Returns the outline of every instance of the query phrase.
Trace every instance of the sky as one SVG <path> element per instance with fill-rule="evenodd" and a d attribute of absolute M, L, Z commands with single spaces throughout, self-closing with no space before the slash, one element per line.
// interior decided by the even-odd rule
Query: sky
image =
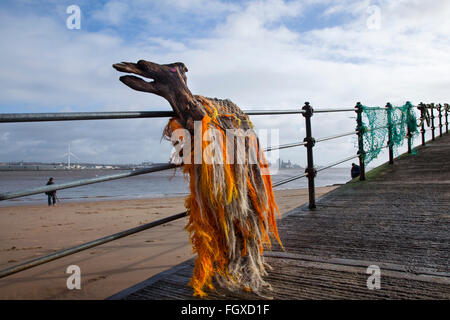
<path fill-rule="evenodd" d="M 120 74 L 111 67 L 113 63 L 144 59 L 162 64 L 182 61 L 188 68 L 188 86 L 193 93 L 209 97 L 228 98 L 245 110 L 260 109 L 272 110 L 301 108 L 307 100 L 315 108 L 351 108 L 359 101 L 367 106 L 403 105 L 406 101 L 448 103 L 450 59 L 450 0 L 362 0 L 318 0 L 288 1 L 276 0 L 238 1 L 202 0 L 60 1 L 2 0 L 0 4 L 0 31 L 2 44 L 0 52 L 0 113 L 95 111 L 123 111 L 170 110 L 168 102 L 158 96 L 131 90 L 118 80 Z M 113 163 L 168 162 L 172 147 L 160 137 L 168 119 L 137 119 L 131 120 L 112 120 L 0 124 L 0 162 L 17 161 L 63 162 L 69 143 L 73 152 L 82 162 Z M 255 116 L 251 118 L 257 130 L 275 130 L 273 145 L 303 141 L 305 133 L 304 118 L 299 115 L 282 116 Z M 353 130 L 356 125 L 354 112 L 345 113 L 315 114 L 313 118 L 313 136 L 317 138 Z M 355 136 L 315 145 L 315 164 L 322 165 L 356 154 Z M 304 146 L 268 154 L 268 159 L 274 161 L 278 157 L 306 165 L 306 151 Z M 67 7 L 77 5 L 81 11 L 79 29 L 68 29 L 67 20 L 73 21 Z M 377 162 L 387 161 L 384 154 Z"/>

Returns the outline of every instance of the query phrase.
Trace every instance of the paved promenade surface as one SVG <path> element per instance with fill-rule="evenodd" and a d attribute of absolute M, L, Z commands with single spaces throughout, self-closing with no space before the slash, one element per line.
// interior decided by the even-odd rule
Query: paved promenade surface
<path fill-rule="evenodd" d="M 265 252 L 266 260 L 273 268 L 265 279 L 273 286 L 273 291 L 266 291 L 266 296 L 275 299 L 450 299 L 450 134 L 428 143 L 426 147 L 417 147 L 417 156 L 404 155 L 397 159 L 394 165 L 383 165 L 367 174 L 367 182 L 353 181 L 335 190 L 318 200 L 316 210 L 310 212 L 306 206 L 295 209 L 279 221 L 279 231 L 286 250 L 284 253 L 277 245 Z M 114 299 L 193 299 L 192 290 L 187 284 L 192 274 L 193 259 L 110 297 Z M 207 299 L 262 299 L 254 294 L 242 292 L 232 293 L 221 289 L 208 295 Z M 377 265 L 381 270 L 380 289 L 369 290 L 367 286 L 367 267 Z"/>

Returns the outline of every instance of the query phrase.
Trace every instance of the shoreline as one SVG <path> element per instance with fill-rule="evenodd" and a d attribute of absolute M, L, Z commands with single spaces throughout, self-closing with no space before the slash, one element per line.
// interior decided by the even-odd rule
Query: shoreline
<path fill-rule="evenodd" d="M 184 261 L 193 257 L 187 231 L 183 229 L 188 219 L 184 218 L 68 256 L 0 279 L 0 299 L 104 299 L 116 293 Z M 45 201 L 41 204 L 14 205 L 0 208 L 0 270 L 64 249 L 185 211 L 184 204 L 185 195 L 161 198 L 67 202 L 49 208 Z M 277 203 L 282 214 L 302 205 L 308 201 L 308 189 L 303 189 L 274 190 Z M 67 277 L 66 270 L 69 265 L 79 265 L 81 272 L 81 290 L 69 290 L 66 285 Z M 317 198 L 337 187 L 316 187 Z"/>

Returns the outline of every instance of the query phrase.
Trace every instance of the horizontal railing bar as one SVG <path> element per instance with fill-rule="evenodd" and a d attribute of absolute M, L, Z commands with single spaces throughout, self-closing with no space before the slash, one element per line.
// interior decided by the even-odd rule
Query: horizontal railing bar
<path fill-rule="evenodd" d="M 57 184 L 30 189 L 22 191 L 16 191 L 4 193 L 0 194 L 0 201 L 22 197 L 37 194 L 53 191 L 70 188 L 82 186 L 90 184 L 125 178 L 153 172 L 161 171 L 178 167 L 174 164 L 162 164 L 160 165 L 155 165 L 151 167 L 140 169 L 128 171 L 123 173 L 108 175 L 92 178 L 83 179 L 61 184 Z"/>
<path fill-rule="evenodd" d="M 386 110 L 389 108 L 385 107 L 367 107 L 364 109 L 373 110 Z M 413 108 L 421 108 L 418 104 L 417 106 L 412 105 Z M 402 107 L 400 106 L 393 106 L 392 108 L 394 109 Z M 430 108 L 432 107 L 428 107 L 426 108 Z"/>
<path fill-rule="evenodd" d="M 127 111 L 123 112 L 70 112 L 48 113 L 6 113 L 0 114 L 0 123 L 23 122 L 57 121 L 91 120 L 123 119 L 150 118 L 166 118 L 175 116 L 174 111 Z M 291 110 L 253 110 L 243 111 L 248 115 L 264 115 L 297 114 L 305 113 L 304 111 L 299 109 L 293 109 Z"/>
<path fill-rule="evenodd" d="M 305 111 L 300 109 L 289 109 L 287 110 L 275 110 L 277 111 L 269 110 L 244 110 L 243 112 L 247 115 L 274 115 L 293 114 L 301 114 L 305 113 Z"/>
<path fill-rule="evenodd" d="M 317 172 L 319 172 L 330 168 L 342 163 L 346 162 L 355 158 L 359 157 L 358 153 L 357 155 L 352 156 L 344 159 L 325 166 L 319 169 L 317 169 Z"/>
<path fill-rule="evenodd" d="M 306 142 L 298 142 L 300 143 L 295 143 L 285 144 L 273 147 L 269 147 L 264 149 L 264 152 L 268 152 L 276 150 L 284 149 L 289 148 L 306 145 L 308 143 Z"/>
<path fill-rule="evenodd" d="M 385 110 L 388 108 L 384 107 L 367 107 L 364 109 L 369 110 Z"/>
<path fill-rule="evenodd" d="M 371 110 L 386 110 L 390 108 L 385 107 L 367 107 L 364 109 Z M 393 106 L 392 109 L 398 109 L 403 106 Z M 419 107 L 417 106 L 412 106 L 413 108 L 415 107 Z"/>
<path fill-rule="evenodd" d="M 354 135 L 358 133 L 358 131 L 351 131 L 351 132 L 340 134 L 335 135 L 321 138 L 315 139 L 315 142 L 321 142 L 326 141 L 343 137 L 351 135 Z"/>
<path fill-rule="evenodd" d="M 0 271 L 0 278 L 40 265 L 69 255 L 101 245 L 106 243 L 112 241 L 158 226 L 187 216 L 187 212 L 177 214 L 155 221 L 136 227 L 117 233 L 104 237 L 70 248 L 61 250 L 54 253 L 19 264 Z"/>
<path fill-rule="evenodd" d="M 352 111 L 354 112 L 358 110 L 357 108 L 339 109 L 315 109 L 314 107 L 314 113 L 323 113 L 340 112 L 347 112 Z"/>
<path fill-rule="evenodd" d="M 0 123 L 25 122 L 58 121 L 92 120 L 123 119 L 150 118 L 164 118 L 176 116 L 175 115 L 174 111 L 121 111 L 117 112 L 68 112 L 46 113 L 4 113 L 0 114 Z M 291 109 L 289 110 L 248 110 L 243 112 L 249 115 L 271 115 L 294 114 L 301 114 L 306 111 L 299 109 Z M 314 112 L 319 113 L 340 112 L 357 111 L 357 108 L 327 109 L 319 109 L 314 109 Z M 380 109 L 378 110 L 387 109 L 384 107 L 368 107 L 369 110 Z M 436 106 L 434 108 L 438 109 L 440 107 Z M 425 106 L 428 108 L 433 108 L 429 106 Z M 412 106 L 418 108 L 420 106 Z"/>
<path fill-rule="evenodd" d="M 439 105 L 432 106 L 425 104 L 424 103 L 425 108 L 432 109 L 439 109 Z M 417 106 L 413 106 L 419 109 L 423 108 L 419 105 Z M 443 104 L 442 107 L 443 108 L 445 108 Z"/>
<path fill-rule="evenodd" d="M 151 118 L 170 117 L 176 116 L 173 111 L 126 111 L 124 112 L 71 112 L 49 113 L 22 113 L 0 114 L 0 122 L 27 122 L 50 121 L 62 121 L 85 120 L 96 120 L 119 119 Z"/>
<path fill-rule="evenodd" d="M 289 182 L 294 181 L 307 176 L 307 173 L 299 175 L 295 176 L 294 176 L 290 178 L 285 179 L 276 183 L 273 183 L 272 187 L 277 187 L 281 185 L 285 184 Z"/>

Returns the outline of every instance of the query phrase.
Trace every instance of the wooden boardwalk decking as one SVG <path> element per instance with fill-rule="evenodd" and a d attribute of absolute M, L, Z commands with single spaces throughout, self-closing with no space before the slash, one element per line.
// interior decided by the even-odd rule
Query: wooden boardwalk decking
<path fill-rule="evenodd" d="M 266 279 L 273 287 L 273 291 L 267 291 L 267 296 L 276 299 L 450 299 L 450 135 L 445 135 L 424 147 L 417 148 L 418 154 L 414 156 L 405 155 L 396 160 L 394 166 L 384 165 L 368 173 L 366 182 L 353 181 L 335 190 L 318 200 L 316 210 L 310 212 L 306 206 L 295 209 L 279 221 L 279 230 L 286 252 L 276 246 L 265 253 L 266 261 L 273 267 Z M 190 260 L 115 295 L 109 299 L 193 299 L 191 288 L 187 284 L 192 274 L 194 260 Z M 231 293 L 224 290 L 209 293 L 207 299 L 263 299 L 253 294 L 244 292 Z M 369 265 L 378 265 L 381 270 L 381 290 L 369 290 L 366 283 L 369 276 L 366 272 Z"/>

